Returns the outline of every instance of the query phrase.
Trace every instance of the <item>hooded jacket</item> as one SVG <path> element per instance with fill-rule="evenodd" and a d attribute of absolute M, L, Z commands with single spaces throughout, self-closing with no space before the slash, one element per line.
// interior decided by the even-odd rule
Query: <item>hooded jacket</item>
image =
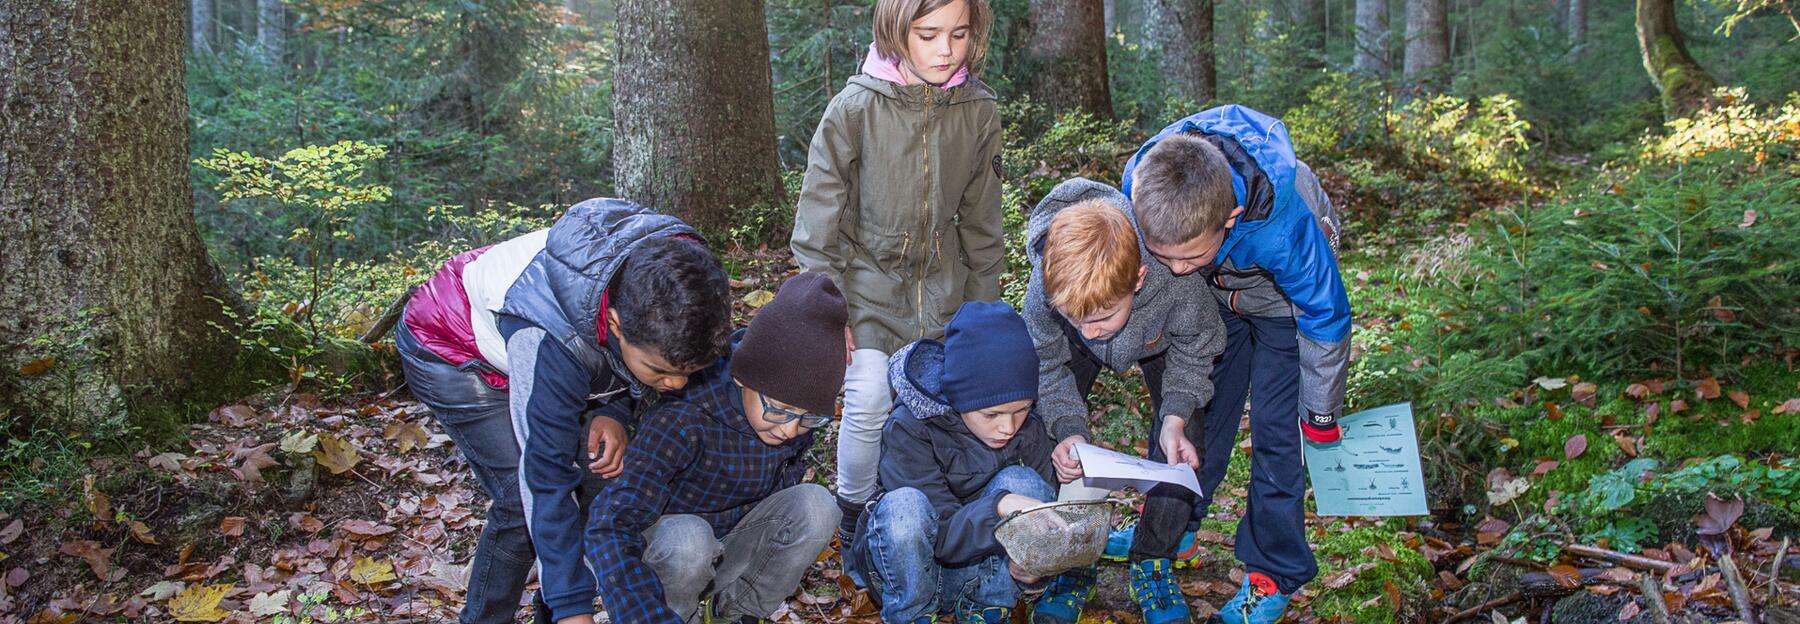
<path fill-rule="evenodd" d="M 1043 252 L 1051 219 L 1065 208 L 1090 200 L 1100 200 L 1123 212 L 1136 230 L 1136 217 L 1126 196 L 1111 187 L 1082 177 L 1061 182 L 1033 210 L 1027 228 L 1027 254 L 1032 267 L 1022 311 L 1039 359 L 1039 413 L 1043 417 L 1052 440 L 1060 441 L 1076 434 L 1092 440 L 1088 425 L 1089 410 L 1068 364 L 1072 355 L 1068 337 L 1075 336 L 1110 369 L 1119 374 L 1146 358 L 1168 352 L 1159 416 L 1170 414 L 1188 418 L 1211 400 L 1213 390 L 1210 376 L 1214 358 L 1225 349 L 1224 329 L 1208 287 L 1197 280 L 1178 280 L 1165 265 L 1152 258 L 1139 239 L 1140 259 L 1146 270 L 1143 284 L 1134 295 L 1128 320 L 1118 333 L 1105 341 L 1086 340 L 1049 302 L 1043 283 Z"/>
<path fill-rule="evenodd" d="M 983 496 L 982 489 L 1006 466 L 1023 465 L 1035 471 L 1049 483 L 1056 483 L 1050 456 L 1052 446 L 1035 411 L 1029 415 L 1015 436 L 1001 449 L 990 448 L 972 433 L 955 410 L 942 399 L 941 382 L 944 372 L 944 346 L 935 340 L 923 340 L 904 347 L 890 358 L 889 381 L 896 395 L 896 406 L 884 428 L 878 473 L 880 489 L 883 493 L 909 487 L 922 491 L 935 507 L 940 524 L 935 547 L 935 559 L 947 566 L 963 566 L 1004 552 L 992 533 L 1000 518 L 996 504 L 1006 492 L 1001 489 Z"/>
<path fill-rule="evenodd" d="M 1148 140 L 1126 164 L 1121 181 L 1125 194 L 1131 195 L 1133 172 L 1139 160 L 1160 140 L 1179 133 L 1197 134 L 1219 147 L 1231 166 L 1234 192 L 1246 211 L 1229 231 L 1215 261 L 1220 269 L 1210 278 L 1198 272 L 1180 279 L 1210 282 L 1219 305 L 1244 316 L 1294 317 L 1298 329 L 1301 418 L 1313 415 L 1341 415 L 1347 374 L 1352 320 L 1350 306 L 1335 256 L 1341 223 L 1337 214 L 1310 168 L 1295 157 L 1287 129 L 1279 120 L 1243 106 L 1229 105 L 1203 111 L 1173 123 Z"/>
<path fill-rule="evenodd" d="M 812 140 L 790 246 L 802 271 L 819 271 L 830 275 L 845 293 L 856 345 L 889 353 L 914 340 L 940 337 L 948 320 L 964 300 L 998 300 L 1005 258 L 999 162 L 1001 130 L 992 90 L 973 76 L 947 90 L 927 84 L 902 85 L 864 73 L 854 76 L 831 101 Z"/>

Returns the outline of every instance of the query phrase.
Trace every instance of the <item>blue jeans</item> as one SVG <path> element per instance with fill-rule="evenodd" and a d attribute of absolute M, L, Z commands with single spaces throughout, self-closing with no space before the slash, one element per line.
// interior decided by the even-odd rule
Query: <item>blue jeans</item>
<path fill-rule="evenodd" d="M 936 509 L 924 493 L 914 488 L 903 488 L 885 493 L 870 510 L 853 549 L 856 565 L 881 603 L 881 615 L 884 622 L 911 622 L 955 609 L 958 605 L 1011 607 L 1016 603 L 1020 588 L 1010 575 L 1005 555 L 995 555 L 963 566 L 943 567 L 934 557 L 939 525 Z M 981 498 L 999 489 L 1044 501 L 1054 501 L 1057 492 L 1033 470 L 1022 466 L 1010 466 L 1001 470 L 984 488 Z"/>

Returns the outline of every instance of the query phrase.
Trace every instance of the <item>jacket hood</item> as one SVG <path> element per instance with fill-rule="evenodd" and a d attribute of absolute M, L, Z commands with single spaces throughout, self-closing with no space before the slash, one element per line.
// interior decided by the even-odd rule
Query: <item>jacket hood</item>
<path fill-rule="evenodd" d="M 935 340 L 921 340 L 910 344 L 896 352 L 889 360 L 889 381 L 898 402 L 909 410 L 914 418 L 929 421 L 952 431 L 965 432 L 969 431 L 960 416 L 942 396 L 942 381 L 944 369 L 944 345 Z"/>
<path fill-rule="evenodd" d="M 907 81 L 903 70 L 897 60 L 884 57 L 879 53 L 876 44 L 872 42 L 869 47 L 861 68 L 862 73 L 900 85 L 905 85 Z M 965 65 L 955 72 L 952 77 L 939 87 L 946 90 L 963 84 L 969 77 L 969 68 Z"/>
<path fill-rule="evenodd" d="M 1073 205 L 1091 200 L 1101 200 L 1118 207 L 1127 217 L 1139 239 L 1140 256 L 1149 256 L 1142 243 L 1142 232 L 1138 228 L 1134 211 L 1127 196 L 1111 186 L 1084 178 L 1076 177 L 1060 183 L 1033 208 L 1027 224 L 1027 258 L 1033 266 L 1041 267 L 1045 240 L 1050 222 L 1056 214 Z"/>
<path fill-rule="evenodd" d="M 598 319 L 602 311 L 602 297 L 632 249 L 651 237 L 686 236 L 699 240 L 699 233 L 676 217 L 648 211 L 634 203 L 622 199 L 600 198 L 583 201 L 573 206 L 552 227 L 543 253 L 548 284 L 561 312 L 580 336 L 591 344 L 602 344 Z"/>
<path fill-rule="evenodd" d="M 848 78 L 848 83 L 902 104 L 911 108 L 921 108 L 929 104 L 959 104 L 976 101 L 997 99 L 992 89 L 979 79 L 970 75 L 965 82 L 949 88 L 941 88 L 926 84 L 901 84 L 866 74 L 858 74 Z"/>

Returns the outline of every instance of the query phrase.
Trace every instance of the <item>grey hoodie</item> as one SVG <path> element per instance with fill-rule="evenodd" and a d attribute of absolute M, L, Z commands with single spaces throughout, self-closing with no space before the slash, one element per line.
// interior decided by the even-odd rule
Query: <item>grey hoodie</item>
<path fill-rule="evenodd" d="M 1108 341 L 1083 341 L 1090 351 L 1114 372 L 1123 372 L 1140 361 L 1166 351 L 1168 355 L 1159 414 L 1188 418 L 1211 400 L 1213 389 L 1210 376 L 1214 359 L 1225 349 L 1224 329 L 1209 289 L 1198 280 L 1177 280 L 1163 263 L 1156 261 L 1143 246 L 1139 234 L 1140 261 L 1148 268 L 1143 286 L 1135 294 L 1127 324 Z M 1066 207 L 1096 198 L 1118 208 L 1138 228 L 1128 198 L 1113 187 L 1081 177 L 1059 183 L 1033 210 L 1027 228 L 1027 253 L 1032 269 L 1022 312 L 1040 360 L 1038 413 L 1042 415 L 1051 438 L 1058 441 L 1077 435 L 1092 439 L 1088 425 L 1088 405 L 1069 366 L 1072 355 L 1068 336 L 1079 336 L 1050 304 L 1044 291 L 1042 270 L 1044 243 L 1052 217 Z"/>

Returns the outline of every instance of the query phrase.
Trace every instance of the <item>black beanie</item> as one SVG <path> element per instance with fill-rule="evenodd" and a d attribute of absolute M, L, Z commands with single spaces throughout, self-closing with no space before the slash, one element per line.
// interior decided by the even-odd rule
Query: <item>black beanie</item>
<path fill-rule="evenodd" d="M 848 317 L 845 299 L 829 277 L 822 273 L 808 272 L 794 276 L 783 283 L 772 300 L 757 312 L 732 356 L 731 368 L 733 377 L 746 386 L 774 400 L 800 408 L 812 414 L 830 416 L 835 414 L 836 399 L 843 387 L 848 353 L 845 335 Z"/>

